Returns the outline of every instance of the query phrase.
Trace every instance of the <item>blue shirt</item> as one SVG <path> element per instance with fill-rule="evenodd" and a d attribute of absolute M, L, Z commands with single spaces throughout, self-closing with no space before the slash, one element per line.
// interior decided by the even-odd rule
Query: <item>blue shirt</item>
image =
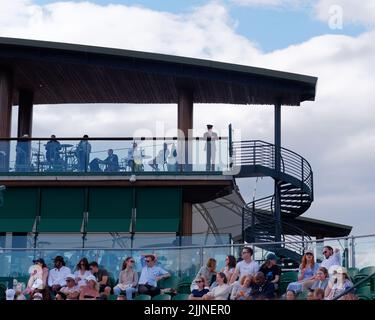
<path fill-rule="evenodd" d="M 163 269 L 162 268 L 157 266 L 149 267 L 146 266 L 142 268 L 142 270 L 141 275 L 139 280 L 139 284 L 147 284 L 156 287 L 157 285 L 156 277 L 158 277 L 169 273 Z"/>
<path fill-rule="evenodd" d="M 306 266 L 303 280 L 308 279 L 314 276 L 317 271 L 318 270 L 320 265 L 317 263 L 315 263 L 313 268 L 307 267 Z M 301 273 L 301 268 L 300 270 L 300 275 Z"/>

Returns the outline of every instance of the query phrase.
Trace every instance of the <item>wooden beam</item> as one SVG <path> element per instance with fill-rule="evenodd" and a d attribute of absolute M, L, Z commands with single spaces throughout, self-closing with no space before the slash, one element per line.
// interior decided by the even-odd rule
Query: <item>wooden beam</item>
<path fill-rule="evenodd" d="M 18 123 L 18 137 L 21 137 L 26 134 L 30 137 L 32 136 L 32 132 L 33 110 L 33 92 L 32 92 L 25 90 L 20 90 L 19 93 L 19 100 Z"/>
<path fill-rule="evenodd" d="M 11 75 L 9 71 L 0 69 L 0 138 L 10 138 L 11 132 L 11 126 L 12 104 L 12 82 Z"/>

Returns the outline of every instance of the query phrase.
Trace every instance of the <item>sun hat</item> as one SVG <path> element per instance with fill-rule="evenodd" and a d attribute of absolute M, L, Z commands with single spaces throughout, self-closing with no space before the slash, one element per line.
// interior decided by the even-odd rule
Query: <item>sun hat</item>
<path fill-rule="evenodd" d="M 90 275 L 85 278 L 86 282 L 89 282 L 91 280 L 95 282 L 96 283 L 98 283 L 96 277 L 94 275 Z"/>
<path fill-rule="evenodd" d="M 266 260 L 278 260 L 278 257 L 273 253 L 268 253 L 266 257 Z"/>
<path fill-rule="evenodd" d="M 7 289 L 5 292 L 6 296 L 6 300 L 14 300 L 15 292 L 15 290 L 13 289 Z"/>
<path fill-rule="evenodd" d="M 71 279 L 75 280 L 75 276 L 72 274 L 68 274 L 65 278 L 65 280 Z"/>
<path fill-rule="evenodd" d="M 309 253 L 313 255 L 314 255 L 314 254 L 313 250 L 309 249 L 305 250 L 304 253 L 305 255 Z"/>

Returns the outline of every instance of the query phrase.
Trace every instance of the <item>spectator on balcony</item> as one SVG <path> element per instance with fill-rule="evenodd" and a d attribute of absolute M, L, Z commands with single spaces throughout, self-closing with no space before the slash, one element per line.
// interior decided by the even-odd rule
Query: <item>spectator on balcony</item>
<path fill-rule="evenodd" d="M 98 262 L 94 261 L 90 263 L 90 270 L 92 274 L 93 275 L 94 275 L 99 285 L 99 293 L 100 293 L 104 292 L 105 294 L 110 295 L 111 291 L 111 287 L 109 285 L 109 275 L 107 270 L 103 268 L 99 268 Z"/>
<path fill-rule="evenodd" d="M 60 151 L 62 148 L 60 142 L 57 140 L 55 135 L 51 135 L 51 139 L 49 140 L 45 146 L 46 154 L 46 160 L 51 164 L 57 164 L 61 162 Z"/>
<path fill-rule="evenodd" d="M 287 290 L 292 290 L 297 293 L 302 291 L 310 287 L 314 283 L 315 279 L 315 275 L 319 267 L 319 264 L 315 262 L 314 258 L 314 254 L 312 250 L 306 250 L 302 258 L 299 270 L 298 278 L 298 282 L 293 282 L 289 284 Z"/>
<path fill-rule="evenodd" d="M 142 171 L 143 164 L 142 161 L 143 158 L 141 149 L 139 148 L 137 143 L 135 142 L 133 142 L 132 148 L 128 149 L 127 165 L 130 169 L 132 172 Z"/>
<path fill-rule="evenodd" d="M 251 292 L 249 298 L 249 300 L 267 300 L 271 299 L 271 300 L 275 298 L 275 288 L 273 283 L 271 282 L 266 281 L 265 275 L 261 272 L 257 272 L 253 279 L 253 281 L 250 287 L 251 288 Z"/>
<path fill-rule="evenodd" d="M 76 284 L 80 287 L 84 286 L 87 284 L 85 280 L 87 276 L 91 275 L 90 268 L 87 258 L 81 258 L 77 265 L 75 269 L 76 271 L 74 272 Z"/>
<path fill-rule="evenodd" d="M 100 296 L 99 291 L 99 284 L 95 276 L 94 275 L 89 275 L 86 279 L 85 278 L 87 285 L 82 287 L 80 293 L 79 300 L 95 300 Z"/>
<path fill-rule="evenodd" d="M 318 288 L 325 290 L 328 284 L 329 280 L 328 270 L 324 267 L 319 267 L 319 268 L 316 273 L 313 284 L 311 285 L 310 289 L 314 290 Z"/>
<path fill-rule="evenodd" d="M 170 153 L 168 148 L 168 144 L 167 143 L 163 143 L 163 149 L 160 150 L 155 158 L 150 161 L 149 164 L 153 171 L 160 171 L 159 164 L 163 169 L 165 171 L 167 163 L 167 159 L 168 159 Z"/>
<path fill-rule="evenodd" d="M 243 260 L 237 263 L 236 266 L 235 270 L 231 278 L 230 283 L 234 283 L 237 279 L 237 277 L 240 281 L 244 276 L 249 275 L 254 275 L 258 272 L 259 268 L 259 264 L 255 261 L 252 260 L 253 254 L 253 249 L 250 247 L 243 247 L 242 252 L 242 258 Z"/>
<path fill-rule="evenodd" d="M 277 257 L 274 253 L 270 253 L 266 256 L 266 260 L 261 267 L 259 271 L 263 273 L 266 277 L 266 281 L 273 283 L 275 287 L 275 290 L 277 290 L 279 281 L 280 281 L 281 272 L 281 268 L 277 265 Z"/>
<path fill-rule="evenodd" d="M 113 290 L 115 295 L 120 295 L 123 291 L 124 293 L 125 291 L 127 300 L 132 300 L 133 294 L 134 293 L 136 292 L 136 288 L 138 284 L 138 274 L 134 267 L 135 263 L 135 260 L 131 257 L 127 257 L 123 263 L 121 273 L 120 271 L 119 278 L 119 283 L 115 286 Z"/>
<path fill-rule="evenodd" d="M 202 297 L 209 292 L 209 288 L 207 285 L 205 277 L 202 276 L 198 276 L 194 281 L 197 287 L 197 288 L 192 290 L 190 295 L 189 296 L 189 300 L 202 300 Z"/>
<path fill-rule="evenodd" d="M 54 259 L 54 265 L 55 267 L 49 271 L 48 280 L 48 285 L 50 290 L 55 294 L 66 284 L 66 276 L 67 276 L 72 273 L 71 272 L 70 268 L 66 267 L 65 264 L 64 258 L 61 256 L 56 256 Z"/>
<path fill-rule="evenodd" d="M 29 139 L 29 135 L 25 134 L 18 141 L 16 145 L 16 156 L 15 171 L 20 172 L 25 172 L 30 171 L 30 160 L 31 142 Z"/>
<path fill-rule="evenodd" d="M 323 260 L 320 265 L 321 266 L 326 268 L 330 274 L 333 273 L 329 270 L 333 267 L 334 268 L 340 266 L 341 266 L 341 260 L 340 251 L 337 247 L 334 251 L 331 246 L 325 246 L 323 250 L 324 259 Z"/>
<path fill-rule="evenodd" d="M 173 172 L 177 171 L 178 167 L 177 150 L 175 143 L 173 143 L 171 147 L 171 150 L 167 160 L 167 165 L 168 171 L 172 171 Z"/>
<path fill-rule="evenodd" d="M 232 276 L 235 270 L 236 264 L 236 260 L 234 256 L 232 255 L 228 255 L 225 260 L 225 267 L 220 271 L 222 272 L 226 275 L 227 279 L 231 279 Z"/>
<path fill-rule="evenodd" d="M 195 277 L 195 279 L 200 278 L 198 277 L 203 276 L 206 280 L 209 287 L 215 282 L 216 270 L 217 261 L 213 258 L 209 258 L 205 266 L 202 266 Z M 191 291 L 197 288 L 197 284 L 193 281 L 191 285 Z"/>
<path fill-rule="evenodd" d="M 228 300 L 228 298 L 230 294 L 231 286 L 227 284 L 227 279 L 224 273 L 220 272 L 216 274 L 216 278 L 217 286 L 216 286 L 206 294 L 202 297 L 202 300 Z"/>
<path fill-rule="evenodd" d="M 253 279 L 253 277 L 249 275 L 242 277 L 241 281 L 234 284 L 232 287 L 230 299 L 233 300 L 246 300 L 249 296 L 251 292 L 251 287 Z"/>
<path fill-rule="evenodd" d="M 80 289 L 76 284 L 75 280 L 75 276 L 74 274 L 70 274 L 66 276 L 66 285 L 61 288 L 60 291 L 66 295 L 66 300 L 78 300 L 80 293 Z"/>
<path fill-rule="evenodd" d="M 148 254 L 143 256 L 145 264 L 142 270 L 139 281 L 138 292 L 141 294 L 147 294 L 153 297 L 160 294 L 160 289 L 157 285 L 157 282 L 163 279 L 170 277 L 170 273 L 160 267 L 155 265 L 156 263 L 156 256 L 152 254 Z"/>
<path fill-rule="evenodd" d="M 206 171 L 215 171 L 215 167 L 216 149 L 216 140 L 218 140 L 218 134 L 212 131 L 213 125 L 211 124 L 207 124 L 207 132 L 204 133 L 203 138 L 206 141 L 204 149 L 206 152 Z"/>
<path fill-rule="evenodd" d="M 79 143 L 76 150 L 76 154 L 78 159 L 78 166 L 79 172 L 86 172 L 89 164 L 89 160 L 91 151 L 91 145 L 88 140 L 88 135 L 84 135 L 82 140 Z"/>

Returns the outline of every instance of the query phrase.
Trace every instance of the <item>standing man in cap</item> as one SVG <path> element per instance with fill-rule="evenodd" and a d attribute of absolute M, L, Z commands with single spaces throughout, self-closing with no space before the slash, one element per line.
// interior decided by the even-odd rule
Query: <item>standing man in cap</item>
<path fill-rule="evenodd" d="M 48 278 L 48 287 L 49 285 L 51 291 L 55 294 L 60 290 L 60 288 L 66 285 L 66 277 L 71 274 L 71 269 L 65 266 L 64 258 L 61 256 L 56 256 L 54 259 L 54 263 L 55 267 L 54 268 L 50 270 Z"/>
<path fill-rule="evenodd" d="M 215 169 L 216 144 L 215 141 L 218 140 L 218 134 L 212 131 L 213 125 L 211 124 L 207 124 L 207 132 L 204 133 L 203 137 L 206 142 L 204 150 L 206 151 L 206 171 L 214 171 Z"/>

